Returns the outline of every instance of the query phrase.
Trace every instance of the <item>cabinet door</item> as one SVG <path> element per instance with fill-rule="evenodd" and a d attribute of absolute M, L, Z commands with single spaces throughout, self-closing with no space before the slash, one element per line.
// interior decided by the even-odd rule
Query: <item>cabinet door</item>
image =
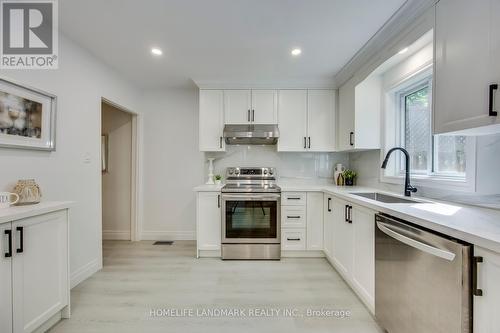
<path fill-rule="evenodd" d="M 199 192 L 197 201 L 197 244 L 198 250 L 221 250 L 221 198 L 219 192 Z"/>
<path fill-rule="evenodd" d="M 307 195 L 307 222 L 307 250 L 323 250 L 323 192 L 308 192 Z"/>
<path fill-rule="evenodd" d="M 329 90 L 308 90 L 308 149 L 312 151 L 321 151 L 326 152 L 335 150 L 335 138 L 336 134 L 335 125 L 335 91 Z"/>
<path fill-rule="evenodd" d="M 334 264 L 339 271 L 344 277 L 349 278 L 352 271 L 353 257 L 353 229 L 351 224 L 346 221 L 346 217 L 348 202 L 334 198 L 333 203 L 333 224 L 334 228 L 333 243 L 333 258 Z"/>
<path fill-rule="evenodd" d="M 224 90 L 224 104 L 225 124 L 249 124 L 251 121 L 251 90 Z"/>
<path fill-rule="evenodd" d="M 277 117 L 277 90 L 252 90 L 252 112 L 251 119 L 253 123 L 258 124 L 278 124 Z"/>
<path fill-rule="evenodd" d="M 374 309 L 375 272 L 375 212 L 360 206 L 353 205 L 352 212 L 353 244 L 353 262 L 352 279 L 354 286 L 363 300 L 373 313 Z"/>
<path fill-rule="evenodd" d="M 441 0 L 436 5 L 435 49 L 435 58 L 434 123 L 434 134 L 463 130 L 493 124 L 500 122 L 500 115 L 496 117 L 490 117 L 488 112 L 489 96 L 489 85 L 493 83 L 500 84 L 500 36 L 499 32 L 500 24 L 500 0 L 481 0 L 477 1 L 463 0 Z M 500 105 L 500 94 L 497 89 L 496 95 L 497 105 Z"/>
<path fill-rule="evenodd" d="M 199 147 L 200 151 L 224 151 L 225 147 L 223 137 L 223 90 L 200 90 L 199 103 Z"/>
<path fill-rule="evenodd" d="M 324 209 L 323 232 L 324 230 L 323 239 L 323 249 L 328 259 L 331 260 L 333 253 L 333 218 L 334 220 L 333 213 L 333 200 L 332 196 L 324 195 Z"/>
<path fill-rule="evenodd" d="M 13 261 L 13 333 L 31 332 L 50 318 L 68 304 L 69 281 L 68 272 L 68 228 L 66 211 L 60 211 L 12 222 L 12 229 L 15 236 L 15 253 Z"/>
<path fill-rule="evenodd" d="M 474 251 L 474 255 L 483 257 L 483 262 L 478 264 L 478 274 L 477 285 L 483 292 L 483 296 L 473 296 L 473 306 L 474 310 L 473 317 L 473 332 L 480 333 L 495 333 L 499 332 L 500 324 L 500 317 L 497 312 L 500 306 L 500 253 L 495 253 L 475 246 Z"/>
<path fill-rule="evenodd" d="M 0 224 L 0 332 L 4 332 L 8 333 L 12 331 L 12 257 L 5 257 L 9 252 L 9 248 L 8 244 L 9 240 L 9 235 L 5 233 L 5 231 L 10 232 L 12 231 L 11 223 Z"/>
<path fill-rule="evenodd" d="M 280 90 L 278 93 L 278 113 L 280 137 L 278 144 L 278 151 L 304 151 L 306 148 L 307 111 L 307 90 Z"/>
<path fill-rule="evenodd" d="M 339 88 L 339 118 L 337 130 L 338 134 L 337 140 L 338 150 L 347 150 L 354 149 L 355 139 L 354 133 L 355 113 L 355 88 L 354 79 L 351 79 Z"/>

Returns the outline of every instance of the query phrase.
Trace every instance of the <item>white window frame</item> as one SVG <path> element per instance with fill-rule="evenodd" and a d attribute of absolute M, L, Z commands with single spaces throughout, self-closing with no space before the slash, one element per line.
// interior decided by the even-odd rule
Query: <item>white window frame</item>
<path fill-rule="evenodd" d="M 384 159 L 387 151 L 394 146 L 401 146 L 402 131 L 405 125 L 400 122 L 405 120 L 401 113 L 401 97 L 404 96 L 404 92 L 412 91 L 419 86 L 419 82 L 424 87 L 424 82 L 428 77 L 432 93 L 430 98 L 431 114 L 433 111 L 433 102 L 432 97 L 434 90 L 432 83 L 432 64 L 428 64 L 417 71 L 405 77 L 385 91 L 383 110 L 383 114 L 382 133 L 387 132 L 386 136 L 382 136 L 383 143 L 380 155 L 380 164 Z M 411 181 L 413 185 L 434 188 L 438 188 L 444 190 L 452 190 L 472 192 L 476 192 L 476 141 L 475 137 L 467 137 L 466 150 L 466 164 L 467 168 L 465 177 L 460 177 L 431 172 L 427 174 L 423 174 L 411 173 Z M 399 173 L 400 167 L 396 166 L 399 154 L 395 152 L 396 156 L 391 156 L 387 169 L 380 169 L 380 181 L 384 183 L 395 184 L 404 184 L 404 174 Z M 428 163 L 428 171 L 432 170 L 433 157 Z M 434 149 L 431 145 L 430 151 L 434 154 Z M 432 121 L 433 117 L 431 115 L 431 134 L 432 132 Z M 432 146 L 434 140 L 430 140 Z M 389 140 L 387 134 L 391 137 Z"/>

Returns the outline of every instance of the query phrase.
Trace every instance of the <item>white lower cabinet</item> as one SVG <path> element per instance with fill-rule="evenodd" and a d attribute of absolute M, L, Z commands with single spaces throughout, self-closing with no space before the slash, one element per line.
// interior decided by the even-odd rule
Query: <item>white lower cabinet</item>
<path fill-rule="evenodd" d="M 27 333 L 37 330 L 59 313 L 61 317 L 69 318 L 69 282 L 68 259 L 68 225 L 67 210 L 54 212 L 2 224 L 0 228 L 2 235 L 1 241 L 2 255 L 0 266 L 0 277 L 2 282 L 0 286 L 0 332 Z"/>
<path fill-rule="evenodd" d="M 324 200 L 323 231 L 323 250 L 328 260 L 332 261 L 333 249 L 333 225 L 334 221 L 333 212 L 333 196 L 325 194 L 324 196 Z"/>
<path fill-rule="evenodd" d="M 211 251 L 205 253 L 210 257 L 210 253 L 214 256 L 220 256 L 221 244 L 221 192 L 199 192 L 197 195 L 197 208 L 196 229 L 197 233 L 196 237 L 197 241 L 197 257 L 199 257 L 201 251 Z"/>
<path fill-rule="evenodd" d="M 473 296 L 473 332 L 478 333 L 498 333 L 500 329 L 500 317 L 498 313 L 500 306 L 500 254 L 478 247 L 474 247 L 474 256 L 478 257 L 482 257 L 483 261 L 478 263 L 477 274 L 477 287 L 482 290 L 483 296 Z"/>
<path fill-rule="evenodd" d="M 335 266 L 343 276 L 347 278 L 351 276 L 353 261 L 353 229 L 348 218 L 348 208 L 350 204 L 346 201 L 335 198 L 333 204 L 333 251 L 332 258 Z"/>
<path fill-rule="evenodd" d="M 307 250 L 316 250 L 320 251 L 323 250 L 323 192 L 307 192 L 307 221 L 306 226 L 307 232 Z"/>
<path fill-rule="evenodd" d="M 284 228 L 286 229 L 282 229 L 282 234 L 281 247 L 283 251 L 290 251 L 288 250 L 297 251 L 302 251 L 306 250 L 306 228 L 293 229 L 295 228 L 290 229 Z"/>

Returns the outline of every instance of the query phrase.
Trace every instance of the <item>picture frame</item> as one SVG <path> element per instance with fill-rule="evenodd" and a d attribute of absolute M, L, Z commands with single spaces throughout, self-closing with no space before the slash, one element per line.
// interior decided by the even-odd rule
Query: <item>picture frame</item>
<path fill-rule="evenodd" d="M 4 78 L 0 78 L 0 148 L 28 149 L 33 150 L 56 151 L 56 117 L 57 97 L 54 95 L 41 90 L 29 87 Z"/>

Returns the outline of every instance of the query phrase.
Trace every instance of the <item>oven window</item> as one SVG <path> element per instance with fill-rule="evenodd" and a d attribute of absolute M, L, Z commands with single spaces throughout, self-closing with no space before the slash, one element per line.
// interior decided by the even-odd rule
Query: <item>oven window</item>
<path fill-rule="evenodd" d="M 226 238 L 277 238 L 277 201 L 226 201 Z"/>

